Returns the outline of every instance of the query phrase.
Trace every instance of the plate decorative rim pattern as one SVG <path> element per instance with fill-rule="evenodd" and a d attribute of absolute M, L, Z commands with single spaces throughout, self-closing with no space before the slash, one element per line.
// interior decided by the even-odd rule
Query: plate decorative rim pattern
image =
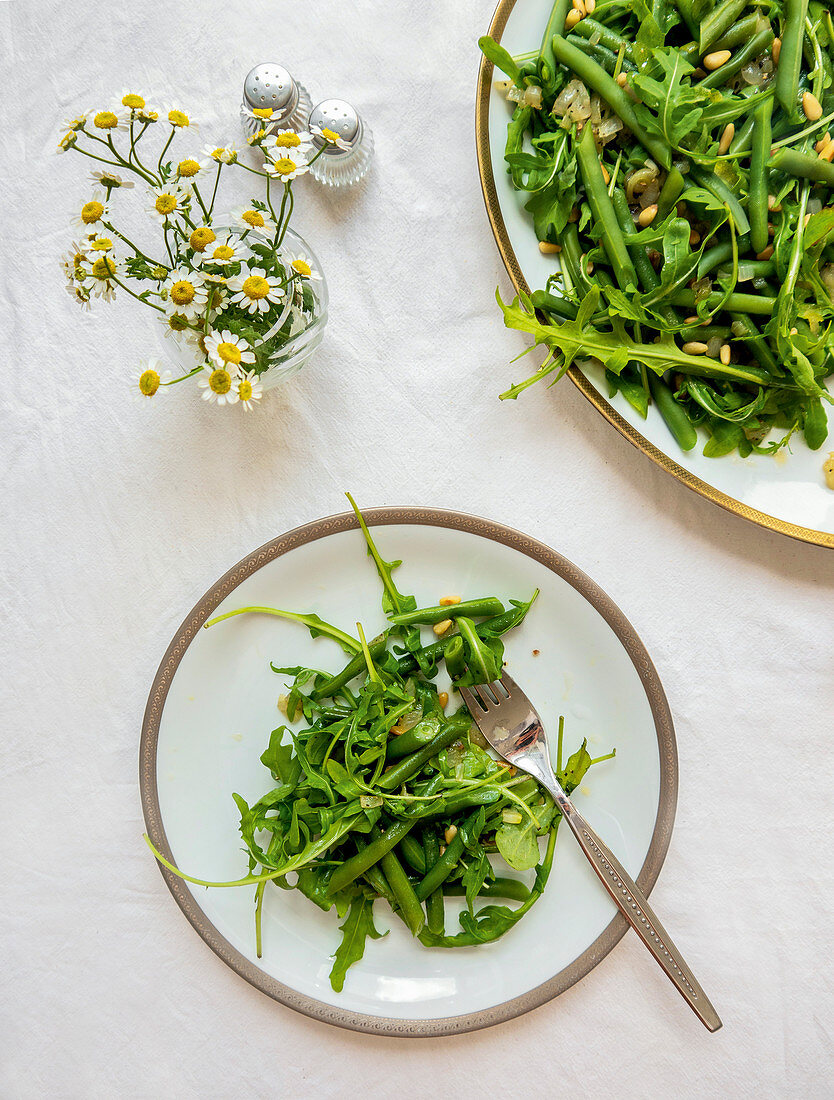
<path fill-rule="evenodd" d="M 660 786 L 658 810 L 650 846 L 636 881 L 647 896 L 657 879 L 669 846 L 677 804 L 678 760 L 673 721 L 666 696 L 655 667 L 634 628 L 607 594 L 589 577 L 560 554 L 539 541 L 493 521 L 446 509 L 410 507 L 382 507 L 362 511 L 368 525 L 426 525 L 463 531 L 487 538 L 523 553 L 563 578 L 599 612 L 622 644 L 642 681 L 654 721 L 660 758 Z M 159 864 L 167 886 L 186 918 L 206 943 L 237 974 L 276 1001 L 314 1019 L 356 1031 L 399 1037 L 435 1037 L 472 1031 L 512 1019 L 555 998 L 590 972 L 617 944 L 629 927 L 618 912 L 596 940 L 570 965 L 532 990 L 485 1010 L 435 1019 L 398 1019 L 365 1014 L 333 1006 L 300 993 L 267 974 L 230 944 L 209 920 L 183 881 Z M 302 525 L 270 541 L 243 558 L 205 593 L 178 629 L 161 662 L 152 685 L 143 720 L 139 757 L 141 802 L 148 834 L 161 853 L 174 862 L 162 819 L 157 784 L 157 749 L 161 718 L 170 686 L 185 651 L 217 606 L 247 578 L 281 555 L 329 535 L 359 528 L 353 512 L 338 514 Z"/>
<path fill-rule="evenodd" d="M 834 549 L 834 534 L 794 524 L 755 509 L 711 485 L 680 465 L 643 436 L 637 429 L 618 413 L 575 364 L 566 373 L 592 405 L 636 448 L 690 489 L 725 509 L 765 528 L 799 540 Z M 489 115 L 493 65 L 482 56 L 478 76 L 475 118 L 476 144 L 479 176 L 486 209 L 494 237 L 504 265 L 517 292 L 531 293 L 510 240 L 502 214 L 494 177 L 489 139 Z M 517 0 L 499 0 L 487 31 L 496 41 L 500 41 Z"/>

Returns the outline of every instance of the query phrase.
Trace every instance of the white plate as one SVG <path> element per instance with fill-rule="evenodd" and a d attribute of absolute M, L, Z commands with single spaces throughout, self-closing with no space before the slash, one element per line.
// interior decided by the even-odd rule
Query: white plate
<path fill-rule="evenodd" d="M 140 780 L 149 836 L 183 871 L 208 880 L 234 880 L 246 873 L 232 791 L 252 802 L 270 788 L 271 778 L 259 761 L 272 729 L 283 721 L 275 705 L 285 679 L 271 672 L 269 663 L 310 665 L 335 671 L 345 662 L 341 650 L 328 639 L 312 640 L 303 627 L 267 616 L 247 615 L 201 630 L 211 614 L 251 604 L 314 612 L 349 630 L 360 619 L 369 638 L 381 630 L 380 585 L 352 513 L 301 527 L 253 553 L 215 584 L 184 622 L 160 666 L 148 703 L 143 729 Z M 404 560 L 396 580 L 420 602 L 431 603 L 445 593 L 527 598 L 537 586 L 542 592 L 523 626 L 506 637 L 509 666 L 553 730 L 560 713 L 566 714 L 566 745 L 571 752 L 586 736 L 593 756 L 617 748 L 617 758 L 594 767 L 576 795 L 579 807 L 647 893 L 653 885 L 668 847 L 677 796 L 677 759 L 672 721 L 661 685 L 645 649 L 619 610 L 593 582 L 558 554 L 513 530 L 457 513 L 418 509 L 376 509 L 366 513 L 383 557 Z M 327 977 L 339 938 L 335 913 L 323 913 L 300 894 L 268 887 L 263 914 L 263 959 L 255 959 L 252 887 L 210 890 L 191 886 L 164 870 L 169 887 L 197 931 L 229 965 L 267 994 L 314 1017 L 355 1029 L 402 1035 L 442 1034 L 484 1026 L 516 1015 L 555 996 L 591 969 L 623 935 L 625 924 L 568 833 L 559 837 L 553 872 L 544 896 L 514 930 L 492 945 L 458 950 L 425 949 L 377 902 L 378 924 L 391 930 L 386 938 L 369 942 L 363 960 L 350 969 L 342 994 L 333 993 Z"/>
<path fill-rule="evenodd" d="M 773 457 L 753 455 L 743 459 L 736 454 L 711 460 L 700 453 L 706 437 L 689 453 L 680 450 L 654 406 L 645 422 L 619 393 L 609 400 L 603 371 L 573 369 L 570 376 L 601 413 L 636 446 L 689 487 L 726 508 L 764 526 L 807 541 L 834 548 L 834 493 L 826 487 L 822 466 L 829 452 L 834 450 L 834 431 L 819 451 L 811 451 L 800 437 L 791 443 L 792 451 Z M 502 258 L 517 289 L 528 290 L 544 287 L 547 277 L 558 269 L 558 258 L 540 254 L 530 215 L 523 210 L 526 194 L 513 189 L 503 161 L 507 125 L 512 105 L 494 87 L 492 66 L 483 61 L 480 68 L 476 120 L 476 133 L 480 174 L 487 210 Z M 499 0 L 489 31 L 513 55 L 538 50 L 553 0 Z M 525 394 L 523 399 L 534 400 L 534 394 Z M 834 423 L 834 410 L 828 416 Z"/>

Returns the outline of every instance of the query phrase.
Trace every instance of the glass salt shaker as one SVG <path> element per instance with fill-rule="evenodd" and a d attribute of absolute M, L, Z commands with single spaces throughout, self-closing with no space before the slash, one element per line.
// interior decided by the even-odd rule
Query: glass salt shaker
<path fill-rule="evenodd" d="M 309 117 L 309 128 L 315 148 L 323 151 L 310 167 L 310 172 L 319 182 L 332 187 L 346 186 L 358 182 L 368 171 L 373 153 L 374 145 L 372 131 L 363 121 L 353 106 L 343 100 L 329 99 L 319 102 L 312 110 Z"/>
<path fill-rule="evenodd" d="M 261 129 L 270 134 L 283 130 L 304 131 L 308 124 L 312 103 L 308 92 L 283 66 L 272 63 L 261 63 L 250 70 L 245 79 L 241 109 L 241 120 L 248 136 L 252 137 Z"/>

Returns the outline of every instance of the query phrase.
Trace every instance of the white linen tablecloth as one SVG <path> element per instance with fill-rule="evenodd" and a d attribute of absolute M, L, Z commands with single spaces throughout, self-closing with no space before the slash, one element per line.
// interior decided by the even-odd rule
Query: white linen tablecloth
<path fill-rule="evenodd" d="M 2 635 L 4 761 L 0 786 L 4 979 L 0 996 L 0 1093 L 4 1097 L 423 1097 L 427 1096 L 830 1097 L 834 1050 L 830 959 L 834 925 L 834 875 L 830 849 L 834 763 L 832 669 L 834 554 L 760 529 L 690 493 L 612 430 L 569 382 L 501 404 L 496 395 L 522 375 L 523 336 L 504 329 L 492 295 L 510 290 L 483 209 L 472 137 L 478 37 L 488 25 L 492 0 L 257 2 L 78 4 L 0 2 L 0 44 L 4 78 L 0 173 L 4 234 L 0 320 L 5 336 L 1 440 L 4 484 Z M 724 1018 L 724 1030 L 710 1037 L 681 1003 L 631 935 L 592 974 L 557 1001 L 511 1023 L 472 1035 L 422 1042 L 369 1037 L 311 1022 L 252 990 L 207 949 L 181 917 L 141 839 L 136 749 L 146 694 L 161 656 L 185 613 L 216 578 L 253 547 L 304 521 L 344 509 L 346 488 L 364 505 L 424 504 L 471 511 L 528 531 L 564 553 L 605 588 L 633 622 L 657 665 L 676 719 L 682 777 L 676 829 L 653 901 Z M 57 257 L 67 249 L 89 166 L 76 156 L 54 157 L 61 119 L 131 88 L 190 107 L 203 124 L 199 140 L 240 139 L 238 112 L 243 75 L 260 60 L 284 60 L 317 98 L 336 94 L 356 102 L 375 133 L 377 153 L 365 186 L 337 195 L 300 180 L 295 226 L 318 250 L 331 286 L 331 318 L 324 345 L 310 366 L 253 414 L 212 408 L 181 390 L 145 408 L 130 402 L 125 380 L 143 354 L 159 352 L 153 322 L 137 304 L 123 299 L 82 315 L 62 289 Z"/>

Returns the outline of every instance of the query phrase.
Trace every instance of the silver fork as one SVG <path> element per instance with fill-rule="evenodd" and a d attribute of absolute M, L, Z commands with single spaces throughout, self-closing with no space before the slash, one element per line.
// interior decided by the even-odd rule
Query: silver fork
<path fill-rule="evenodd" d="M 499 755 L 514 766 L 531 775 L 550 793 L 597 875 L 629 923 L 705 1026 L 713 1033 L 722 1026 L 722 1021 L 640 890 L 616 858 L 579 813 L 558 780 L 551 765 L 546 738 L 541 719 L 525 694 L 506 672 L 499 681 L 473 688 L 460 687 L 461 694 L 475 722 L 486 739 Z"/>

